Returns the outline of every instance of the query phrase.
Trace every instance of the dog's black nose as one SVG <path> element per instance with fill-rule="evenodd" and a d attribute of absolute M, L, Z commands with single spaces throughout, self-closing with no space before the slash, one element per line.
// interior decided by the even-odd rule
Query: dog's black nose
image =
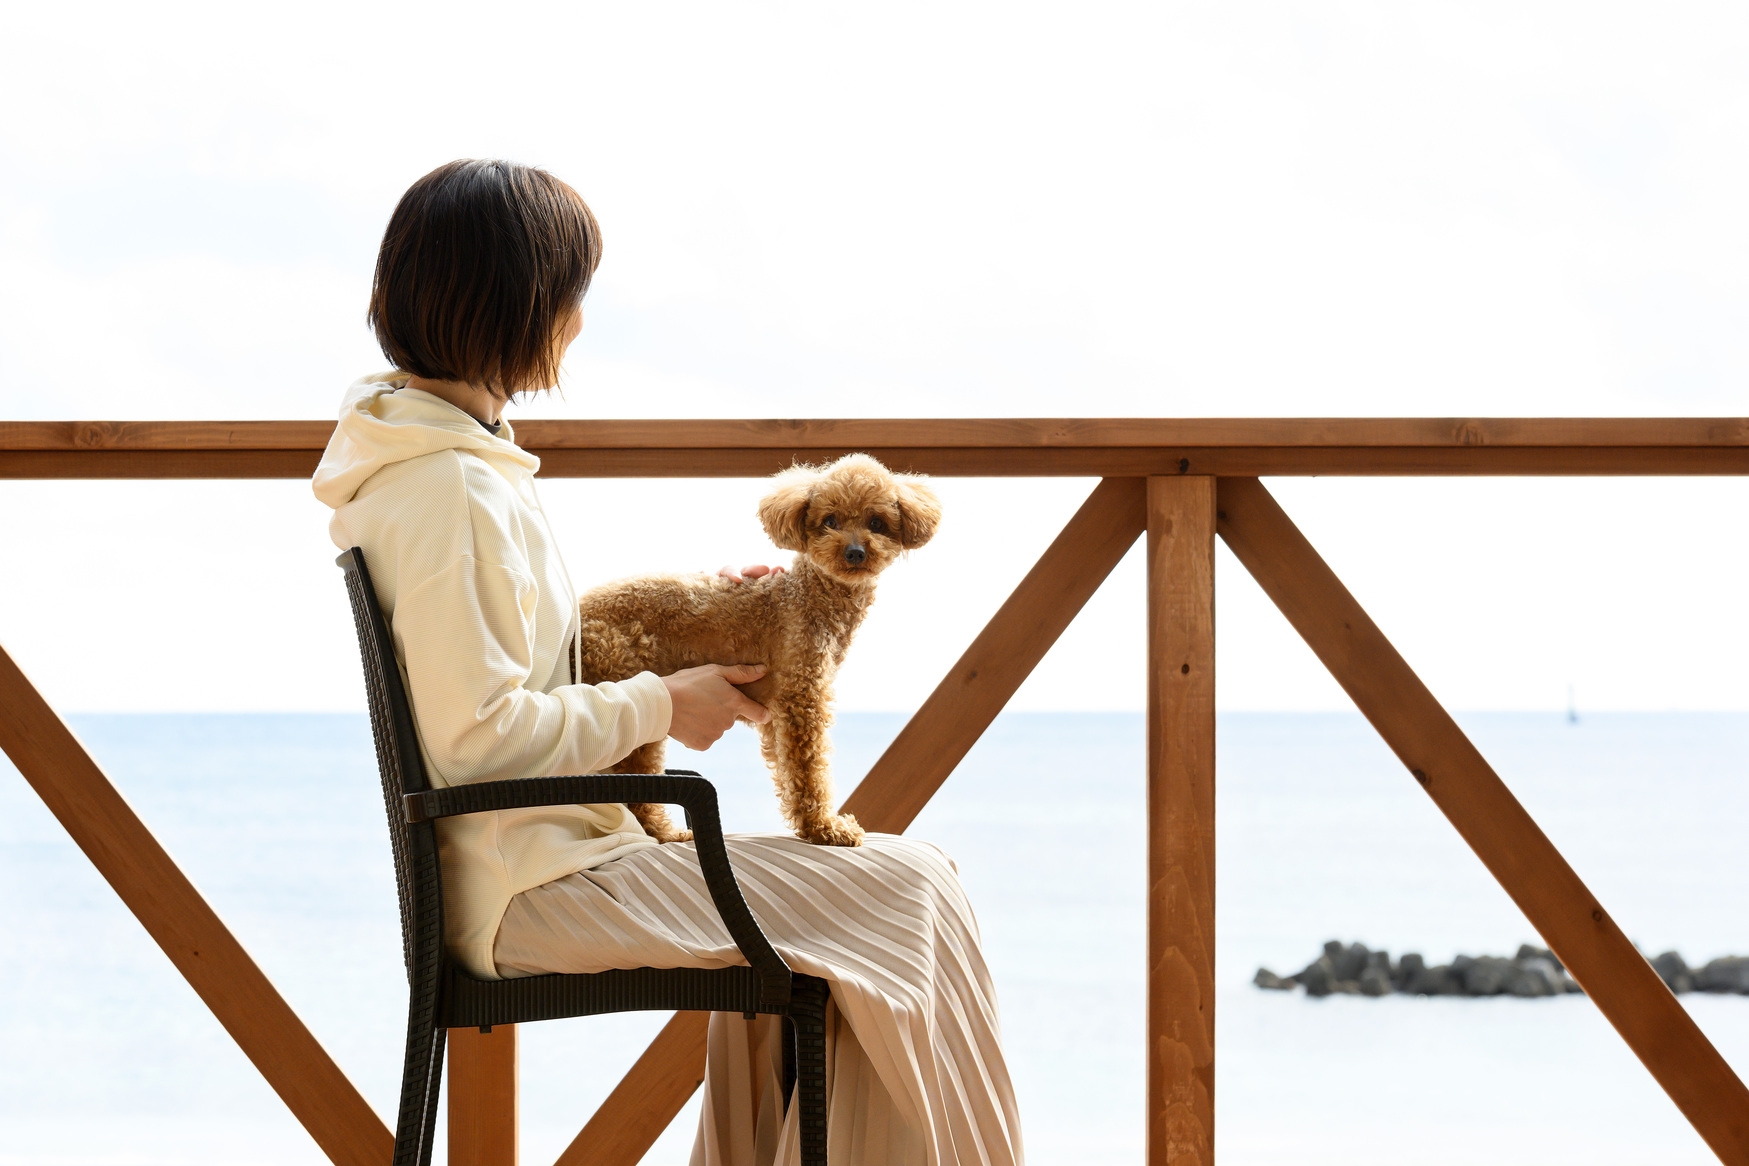
<path fill-rule="evenodd" d="M 864 548 L 857 544 L 852 544 L 844 549 L 844 559 L 850 566 L 861 566 L 865 561 L 867 556 Z"/>

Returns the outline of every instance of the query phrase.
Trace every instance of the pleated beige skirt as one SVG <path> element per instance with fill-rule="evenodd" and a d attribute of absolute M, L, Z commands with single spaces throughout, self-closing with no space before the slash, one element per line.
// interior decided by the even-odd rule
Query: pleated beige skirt
<path fill-rule="evenodd" d="M 951 860 L 936 847 L 891 835 L 870 834 L 862 848 L 817 847 L 786 835 L 731 835 L 727 840 L 730 859 L 750 908 L 770 941 L 795 970 L 829 980 L 832 1000 L 827 1014 L 829 1157 L 834 1166 L 1016 1166 L 1024 1162 L 1017 1110 L 1001 1047 L 994 989 L 980 950 L 977 926 Z M 708 896 L 692 844 L 656 846 L 522 893 L 513 900 L 496 937 L 495 960 L 501 976 L 641 967 L 719 967 L 744 964 Z M 782 1114 L 780 1020 L 712 1014 L 703 1102 L 692 1166 L 792 1166 L 799 1162 L 795 1107 Z"/>

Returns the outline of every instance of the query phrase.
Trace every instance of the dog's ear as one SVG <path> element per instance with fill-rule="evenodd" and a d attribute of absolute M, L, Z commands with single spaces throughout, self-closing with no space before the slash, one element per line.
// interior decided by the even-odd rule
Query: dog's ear
<path fill-rule="evenodd" d="M 778 475 L 776 486 L 758 505 L 759 518 L 769 538 L 780 550 L 803 551 L 806 543 L 805 522 L 812 490 L 816 477 L 815 473 L 792 470 Z"/>
<path fill-rule="evenodd" d="M 941 519 L 941 508 L 937 497 L 921 477 L 895 475 L 901 520 L 899 533 L 902 547 L 908 550 L 923 546 L 932 538 Z"/>

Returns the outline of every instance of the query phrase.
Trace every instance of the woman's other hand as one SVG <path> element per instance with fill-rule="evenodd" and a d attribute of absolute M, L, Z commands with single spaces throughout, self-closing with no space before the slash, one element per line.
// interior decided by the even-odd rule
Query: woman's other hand
<path fill-rule="evenodd" d="M 750 565 L 737 570 L 731 566 L 726 565 L 718 569 L 717 575 L 737 583 L 761 578 L 770 575 L 774 576 L 784 574 L 787 568 L 781 566 Z"/>
<path fill-rule="evenodd" d="M 691 750 L 703 751 L 714 743 L 734 724 L 737 717 L 744 717 L 757 725 L 771 720 L 768 710 L 739 691 L 734 685 L 752 683 L 765 675 L 765 665 L 739 665 L 725 666 L 713 664 L 682 670 L 662 678 L 671 698 L 672 714 L 669 735 Z"/>

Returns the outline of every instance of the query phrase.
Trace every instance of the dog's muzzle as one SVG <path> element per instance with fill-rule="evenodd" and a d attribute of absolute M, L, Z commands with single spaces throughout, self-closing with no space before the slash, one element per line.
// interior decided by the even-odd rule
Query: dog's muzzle
<path fill-rule="evenodd" d="M 846 563 L 852 566 L 861 566 L 867 558 L 867 554 L 864 548 L 858 544 L 851 544 L 844 549 L 843 556 Z"/>

